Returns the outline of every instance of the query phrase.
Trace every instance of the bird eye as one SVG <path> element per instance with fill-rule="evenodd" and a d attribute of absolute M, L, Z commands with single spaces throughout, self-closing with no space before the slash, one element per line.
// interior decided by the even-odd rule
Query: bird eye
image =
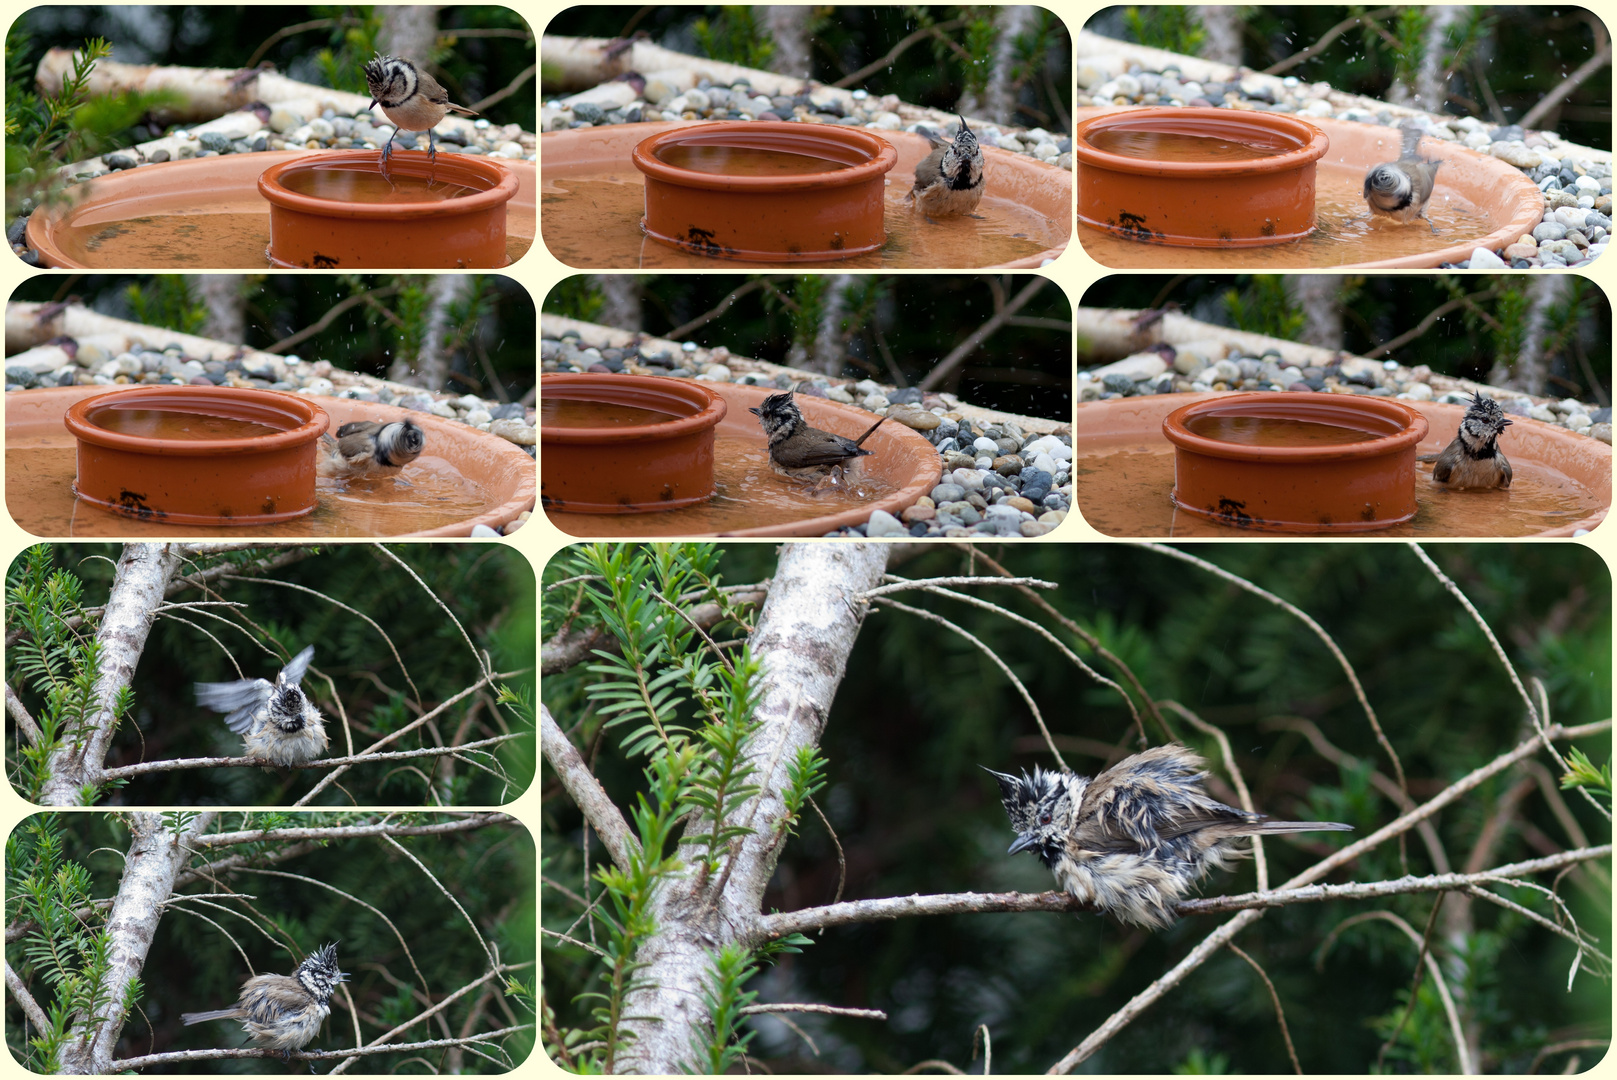
<path fill-rule="evenodd" d="M 1052 820 L 1052 815 L 1048 812 L 1044 812 L 1040 818 L 1040 824 L 1049 825 Z"/>

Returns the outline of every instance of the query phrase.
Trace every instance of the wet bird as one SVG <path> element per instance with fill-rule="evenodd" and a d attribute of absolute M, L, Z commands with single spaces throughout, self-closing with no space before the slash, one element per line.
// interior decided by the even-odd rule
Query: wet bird
<path fill-rule="evenodd" d="M 933 217 L 971 215 L 981 199 L 985 183 L 983 150 L 961 115 L 957 114 L 961 127 L 951 144 L 929 133 L 925 136 L 935 149 L 916 166 L 912 190 L 905 196 L 905 200 L 921 211 L 929 223 L 936 224 Z"/>
<path fill-rule="evenodd" d="M 228 1008 L 203 1012 L 182 1013 L 180 1019 L 186 1026 L 219 1019 L 240 1020 L 253 1045 L 281 1052 L 283 1059 L 289 1059 L 291 1051 L 303 1048 L 313 1039 L 330 1012 L 329 1002 L 337 986 L 345 980 L 346 973 L 339 970 L 335 942 L 316 951 L 304 960 L 291 975 L 264 974 L 251 977 L 243 985 L 237 1004 Z"/>
<path fill-rule="evenodd" d="M 407 464 L 417 459 L 425 447 L 425 432 L 418 426 L 408 419 L 389 423 L 377 421 L 357 421 L 344 424 L 337 429 L 335 439 L 329 434 L 322 434 L 316 464 L 318 476 L 337 478 L 369 478 L 395 475 Z"/>
<path fill-rule="evenodd" d="M 815 481 L 827 478 L 840 479 L 859 457 L 871 455 L 871 451 L 862 449 L 862 444 L 887 418 L 882 417 L 855 440 L 809 426 L 793 398 L 791 391 L 770 395 L 759 407 L 748 410 L 758 416 L 767 438 L 771 465 L 775 472 L 796 479 Z"/>
<path fill-rule="evenodd" d="M 1398 161 L 1376 165 L 1367 173 L 1364 181 L 1363 194 L 1373 214 L 1407 224 L 1423 217 L 1434 189 L 1435 175 L 1442 161 L 1422 158 L 1417 148 L 1423 133 L 1412 125 L 1404 129 L 1401 157 Z M 1436 225 L 1432 225 L 1432 232 L 1437 233 Z"/>
<path fill-rule="evenodd" d="M 1511 465 L 1497 446 L 1498 437 L 1514 422 L 1507 418 L 1498 402 L 1476 392 L 1462 419 L 1455 437 L 1440 454 L 1418 456 L 1418 461 L 1435 463 L 1432 480 L 1444 483 L 1452 490 L 1487 490 L 1510 487 L 1513 477 Z"/>
<path fill-rule="evenodd" d="M 1168 744 L 1128 757 L 1091 779 L 1067 771 L 1048 772 L 1035 767 L 1032 775 L 1015 776 L 988 770 L 999 783 L 1004 808 L 1017 835 L 1007 854 L 1030 850 L 1053 871 L 1058 885 L 1073 897 L 1130 924 L 1163 929 L 1175 921 L 1174 905 L 1210 870 L 1228 868 L 1230 860 L 1250 853 L 1236 842 L 1245 836 L 1320 831 L 1351 831 L 1351 826 L 1336 823 L 1277 821 L 1220 803 L 1204 792 L 1204 760 L 1182 745 Z"/>
<path fill-rule="evenodd" d="M 315 760 L 326 752 L 329 742 L 320 713 L 299 686 L 311 663 L 315 648 L 311 644 L 294 656 L 278 674 L 274 683 L 264 679 L 245 679 L 224 683 L 195 683 L 195 693 L 199 705 L 227 715 L 224 722 L 230 731 L 244 738 L 244 754 L 283 767 Z"/>
<path fill-rule="evenodd" d="M 467 116 L 480 115 L 469 108 L 449 102 L 447 91 L 428 73 L 406 58 L 378 55 L 366 64 L 364 72 L 372 98 L 369 108 L 380 104 L 387 119 L 395 125 L 395 130 L 383 147 L 382 159 L 385 163 L 391 155 L 393 141 L 399 131 L 427 131 L 429 138 L 429 161 L 435 161 L 435 128 L 450 111 Z"/>

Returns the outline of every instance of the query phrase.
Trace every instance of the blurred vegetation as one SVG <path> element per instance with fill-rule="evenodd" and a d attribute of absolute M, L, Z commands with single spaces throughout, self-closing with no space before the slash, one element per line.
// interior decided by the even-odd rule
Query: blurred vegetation
<path fill-rule="evenodd" d="M 221 716 L 196 704 L 192 683 L 273 677 L 283 662 L 309 643 L 316 646 L 313 668 L 302 685 L 325 717 L 332 757 L 350 753 L 344 718 L 352 729 L 354 752 L 418 717 L 413 700 L 430 709 L 478 681 L 481 673 L 461 632 L 432 597 L 449 606 L 479 650 L 489 650 L 494 671 L 525 671 L 499 683 L 533 701 L 535 637 L 533 573 L 524 557 L 509 547 L 436 544 L 388 545 L 421 581 L 368 544 L 341 544 L 301 549 L 306 556 L 276 569 L 257 569 L 252 560 L 279 553 L 273 548 L 246 549 L 197 561 L 198 567 L 228 560 L 246 580 L 218 580 L 207 598 L 245 605 L 227 626 L 194 612 L 155 620 L 131 684 L 133 701 L 110 743 L 107 768 L 169 758 L 240 756 L 243 742 L 225 727 Z M 536 745 L 532 738 L 511 740 L 490 749 L 511 785 L 487 770 L 446 756 L 354 767 L 319 797 L 324 804 L 493 805 L 513 800 L 532 782 Z M 104 801 L 132 805 L 265 804 L 294 801 L 326 775 L 326 771 L 220 768 L 138 774 L 106 795 Z M 64 587 L 49 580 L 54 573 L 82 582 L 82 597 L 72 608 L 93 608 L 105 602 L 120 551 L 115 544 L 36 545 L 15 557 L 7 576 L 6 630 L 26 625 L 18 589 L 28 583 L 36 594 Z M 395 741 L 390 751 L 471 741 L 532 727 L 532 716 L 520 707 L 492 706 L 496 690 L 489 688 L 453 706 L 432 725 Z M 7 649 L 7 679 L 36 717 L 44 711 L 40 681 L 24 674 L 22 650 Z M 25 794 L 33 789 L 31 764 L 19 760 L 17 731 L 7 734 L 7 773 Z M 175 603 L 204 598 L 192 588 L 172 598 Z M 376 621 L 390 643 L 355 610 Z"/>
<path fill-rule="evenodd" d="M 332 1014 L 308 1049 L 332 1049 L 353 1044 L 356 1023 L 366 1042 L 423 1011 L 422 986 L 438 1001 L 487 972 L 489 959 L 466 921 L 468 916 L 506 964 L 533 963 L 535 937 L 535 853 L 531 836 L 520 824 L 509 823 L 438 836 L 402 837 L 397 841 L 437 879 L 437 885 L 407 855 L 378 836 L 300 845 L 285 840 L 235 846 L 189 860 L 188 869 L 224 856 L 275 869 L 273 873 L 238 871 L 180 889 L 182 893 L 242 892 L 242 899 L 177 903 L 164 914 L 141 971 L 115 1056 L 244 1045 L 240 1024 L 227 1021 L 182 1027 L 180 1012 L 225 1008 L 236 1000 L 242 981 L 254 973 L 289 974 L 308 952 L 334 941 L 347 981 L 331 1002 Z M 10 833 L 6 850 L 8 926 L 16 924 L 32 898 L 110 897 L 116 893 L 131 839 L 124 819 L 112 813 L 34 814 Z M 98 916 L 76 918 L 65 907 L 54 913 L 60 921 L 6 946 L 7 959 L 47 1011 L 66 997 L 56 973 L 95 970 L 79 952 L 106 934 Z M 532 996 L 496 979 L 490 997 L 468 993 L 435 1019 L 417 1024 L 394 1041 L 412 1042 L 533 1023 Z M 368 823 L 374 817 L 341 813 L 257 814 L 223 813 L 215 830 L 333 827 Z M 153 1067 L 141 1071 L 287 1074 L 289 1067 L 274 1059 L 227 1059 L 184 1066 Z M 55 1071 L 23 1042 L 23 1014 L 10 993 L 6 997 L 6 1041 L 14 1057 L 39 1072 Z M 408 1071 L 408 1054 L 365 1058 L 359 1073 Z M 518 1066 L 534 1046 L 531 1027 L 499 1041 Z M 467 1050 L 462 1065 L 469 1072 L 505 1072 L 504 1063 Z M 443 815 L 403 815 L 406 824 L 430 824 Z M 532 968 L 506 977 L 532 986 Z M 461 911 L 438 886 L 452 891 Z M 225 919 L 221 907 L 245 921 Z M 83 888 L 63 891 L 64 881 Z"/>
<path fill-rule="evenodd" d="M 1361 356 L 1416 328 L 1432 311 L 1446 304 L 1454 305 L 1428 331 L 1385 356 L 1411 367 L 1424 364 L 1436 373 L 1487 382 L 1490 370 L 1501 360 L 1513 369 L 1527 333 L 1530 278 L 1520 275 L 1407 274 L 1337 274 L 1337 304 L 1342 308 L 1343 350 Z M 1082 302 L 1087 307 L 1137 309 L 1174 303 L 1185 315 L 1207 322 L 1294 341 L 1303 324 L 1303 315 L 1280 275 L 1137 275 L 1108 276 L 1087 289 Z M 1544 394 L 1610 405 L 1612 398 L 1612 310 L 1601 288 L 1576 275 L 1568 276 L 1565 296 L 1550 307 L 1539 340 L 1550 369 Z M 1085 344 L 1079 341 L 1079 367 L 1086 366 Z"/>
<path fill-rule="evenodd" d="M 32 6 L 13 21 L 6 36 L 6 177 L 8 217 L 19 213 L 24 196 L 37 196 L 49 168 L 162 136 L 171 128 L 152 118 L 152 110 L 173 102 L 170 95 L 133 93 L 93 100 L 71 89 L 56 99 L 40 97 L 33 78 L 40 60 L 51 47 L 86 47 L 117 62 L 246 69 L 266 62 L 293 79 L 360 93 L 367 92 L 362 67 L 373 55 L 382 9 L 372 6 L 90 6 Z M 430 57 L 411 58 L 428 65 L 454 101 L 472 104 L 506 87 L 534 62 L 537 44 L 525 20 L 505 5 L 446 6 L 438 10 L 439 46 Z M 535 130 L 538 98 L 530 82 L 489 109 L 490 121 Z"/>
<path fill-rule="evenodd" d="M 1497 124 L 1514 123 L 1603 47 L 1609 51 L 1606 67 L 1581 84 L 1536 126 L 1555 131 L 1579 145 L 1612 149 L 1612 78 L 1607 30 L 1593 13 L 1583 8 L 1560 5 L 1551 7 L 1469 6 L 1447 31 L 1442 61 L 1448 96 L 1444 111 Z M 1300 6 L 1244 6 L 1241 15 L 1242 65 L 1260 72 L 1308 48 L 1346 20 L 1365 17 L 1359 25 L 1347 27 L 1320 52 L 1283 72 L 1306 82 L 1324 81 L 1338 90 L 1384 101 L 1395 78 L 1410 83 L 1421 57 L 1430 16 L 1426 7 Z M 1196 56 L 1205 36 L 1195 7 L 1188 6 L 1107 8 L 1091 18 L 1084 28 L 1109 36 Z"/>
<path fill-rule="evenodd" d="M 831 85 L 884 57 L 902 40 L 929 26 L 935 30 L 883 67 L 852 86 L 874 95 L 895 94 L 906 102 L 952 111 L 967 90 L 980 91 L 986 81 L 998 33 L 988 9 L 977 6 L 816 6 L 809 18 L 813 79 Z M 775 49 L 768 30 L 750 8 L 729 6 L 649 7 L 580 5 L 567 8 L 551 20 L 543 33 L 554 35 L 613 38 L 645 32 L 655 43 L 678 52 L 764 68 Z M 1053 12 L 1040 7 L 1034 29 L 1015 43 L 1018 125 L 1062 130 L 1071 114 L 1071 41 L 1066 25 Z"/>
<path fill-rule="evenodd" d="M 285 351 L 309 361 L 325 360 L 342 369 L 386 378 L 396 356 L 414 356 L 427 330 L 429 276 L 421 275 L 339 275 L 237 274 L 246 298 L 246 335 L 243 346 L 263 350 L 315 323 L 333 307 L 356 296 L 366 299 L 350 306 L 322 330 Z M 534 388 L 537 364 L 535 311 L 527 290 L 511 278 L 492 274 L 469 274 L 469 297 L 453 305 L 444 347 L 451 360 L 446 390 L 498 399 L 488 370 L 492 369 L 508 400 L 520 400 Z M 102 314 L 198 334 L 207 314 L 193 275 L 115 274 L 32 276 L 13 292 L 12 300 L 44 302 L 73 297 Z"/>
<path fill-rule="evenodd" d="M 869 274 L 853 277 L 841 323 L 843 366 L 840 375 L 908 386 L 917 384 L 962 341 L 995 315 L 994 288 L 1007 298 L 1020 292 L 1030 281 L 1029 276 Z M 722 345 L 738 355 L 785 364 L 794 347 L 811 350 L 826 298 L 828 275 L 643 275 L 640 329 L 653 336 L 669 336 L 735 294 L 738 298 L 718 316 L 677 336 L 708 348 Z M 1051 281 L 971 354 L 945 389 L 972 404 L 1027 415 L 1062 419 L 1071 414 L 1070 305 L 1061 287 Z M 597 277 L 576 275 L 557 284 L 544 299 L 543 312 L 598 322 L 603 301 Z"/>
<path fill-rule="evenodd" d="M 1008 770 L 1054 764 L 1021 697 L 983 653 L 932 623 L 877 607 L 856 643 L 820 743 L 829 787 L 818 798 L 841 847 L 811 813 L 785 848 L 762 909 L 793 910 L 832 902 L 846 864 L 844 899 L 974 891 L 1048 891 L 1053 879 L 1034 857 L 1004 855 L 1011 836 L 994 783 L 977 766 Z M 933 1058 L 970 1070 L 976 1026 L 989 1025 L 996 1073 L 1040 1072 L 1186 954 L 1225 917 L 1189 918 L 1160 934 L 1125 927 L 1105 917 L 1027 913 L 903 919 L 830 929 L 750 982 L 760 1001 L 808 1001 L 887 1010 L 888 1022 L 807 1015 L 792 1018 L 818 1045 L 818 1055 L 774 1018 L 750 1017 L 748 1054 L 773 1072 L 897 1073 Z M 1275 883 L 1396 818 L 1399 808 L 1370 782 L 1370 770 L 1393 773 L 1335 659 L 1292 615 L 1205 572 L 1146 550 L 1113 544 L 984 548 L 1011 572 L 1059 582 L 1045 597 L 1130 667 L 1156 700 L 1175 699 L 1225 731 L 1258 809 L 1281 818 L 1347 821 L 1358 830 L 1266 844 Z M 1252 543 L 1195 546 L 1195 554 L 1280 595 L 1319 621 L 1351 661 L 1420 801 L 1531 736 L 1520 701 L 1481 630 L 1403 545 Z M 1369 1072 L 1402 1018 L 1417 960 L 1412 943 L 1384 920 L 1342 927 L 1346 918 L 1381 909 L 1423 928 L 1435 901 L 1427 894 L 1272 909 L 1238 939 L 1274 981 L 1305 1071 Z M 1534 1058 L 1547 1045 L 1610 1038 L 1611 986 L 1585 965 L 1567 990 L 1572 946 L 1515 912 L 1449 895 L 1434 941 L 1465 1024 L 1479 1032 L 1484 1072 L 1560 1071 L 1575 1053 L 1585 1068 L 1604 1053 L 1599 1046 Z M 1573 726 L 1611 717 L 1611 576 L 1598 554 L 1576 544 L 1440 544 L 1427 550 L 1487 619 L 1522 678 L 1543 680 L 1552 721 Z M 1248 964 L 1225 950 L 1203 965 L 1084 1065 L 1096 1073 L 1286 1072 L 1289 1066 L 1268 989 Z M 1133 725 L 1122 703 L 1020 625 L 982 610 L 912 592 L 903 599 L 954 619 L 1010 664 L 1038 703 L 1072 767 L 1088 775 L 1135 748 Z M 1611 829 L 1575 791 L 1558 807 L 1556 766 L 1543 755 L 1494 777 L 1431 820 L 1454 868 L 1476 855 L 1484 868 L 1575 847 L 1566 819 L 1598 845 Z M 588 691 L 596 677 L 581 667 L 544 680 L 543 697 L 620 807 L 631 808 L 648 783 Z M 1457 1071 L 1448 1025 L 1428 977 L 1386 1057 L 1389 1071 Z M 547 880 L 582 893 L 581 818 L 553 777 L 545 777 L 541 831 Z M 562 1023 L 582 1024 L 598 960 L 547 940 L 543 998 Z M 1609 861 L 1567 874 L 1557 889 L 1582 927 L 1605 940 L 1611 921 Z M 929 548 L 890 568 L 908 578 L 986 572 L 974 552 Z M 760 582 L 773 574 L 774 546 L 730 543 L 714 583 Z M 1386 843 L 1330 877 L 1331 882 L 1388 880 L 1405 874 L 1398 843 Z M 574 583 L 544 594 L 544 633 L 595 622 Z M 1108 675 L 1118 674 L 1014 590 L 972 591 L 1050 628 Z M 588 939 L 577 899 L 547 885 L 541 904 L 546 927 Z M 1256 887 L 1251 862 L 1207 880 L 1203 895 L 1233 894 Z M 1358 763 L 1333 765 L 1291 725 L 1306 719 Z M 1216 762 L 1216 744 L 1170 714 L 1177 737 Z M 1409 833 L 1407 873 L 1435 872 L 1425 844 Z M 1575 740 L 1593 762 L 1610 762 L 1610 732 Z M 1555 919 L 1543 894 L 1513 887 L 1508 899 Z M 546 586 L 578 572 L 563 553 L 542 574 Z M 1224 769 L 1214 766 L 1213 791 L 1233 802 Z M 1444 919 L 1469 903 L 1452 936 Z"/>

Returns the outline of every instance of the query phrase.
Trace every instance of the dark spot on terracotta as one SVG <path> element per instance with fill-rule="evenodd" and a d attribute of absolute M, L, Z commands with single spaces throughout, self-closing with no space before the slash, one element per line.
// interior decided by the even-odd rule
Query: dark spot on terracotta
<path fill-rule="evenodd" d="M 337 267 L 340 263 L 340 259 L 333 257 L 315 253 L 312 260 L 312 264 L 314 268 L 318 268 L 327 269 Z"/>
<path fill-rule="evenodd" d="M 261 507 L 261 512 L 265 514 L 272 514 L 276 512 L 277 504 L 277 499 L 273 496 L 268 496 L 264 501 Z"/>
<path fill-rule="evenodd" d="M 845 246 L 846 241 L 842 234 L 838 233 L 832 235 L 829 246 L 833 250 L 842 250 Z"/>
<path fill-rule="evenodd" d="M 1277 222 L 1273 219 L 1266 219 L 1260 231 L 1265 236 L 1273 236 L 1277 230 Z"/>
<path fill-rule="evenodd" d="M 558 509 L 565 505 L 563 500 L 559 500 L 549 496 L 542 494 L 540 498 L 541 507 L 545 509 Z"/>
<path fill-rule="evenodd" d="M 665 485 L 660 494 L 659 498 L 665 502 L 674 498 L 674 491 L 670 485 Z"/>
<path fill-rule="evenodd" d="M 162 520 L 166 518 L 166 513 L 151 507 L 146 502 L 147 496 L 143 493 L 136 493 L 122 488 L 117 498 L 117 509 L 124 514 L 144 520 Z"/>

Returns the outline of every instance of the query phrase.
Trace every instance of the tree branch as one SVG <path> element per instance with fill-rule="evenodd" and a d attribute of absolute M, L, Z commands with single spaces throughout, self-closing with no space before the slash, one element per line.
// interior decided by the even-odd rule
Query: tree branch
<path fill-rule="evenodd" d="M 291 769 L 319 769 L 434 756 L 452 755 L 460 752 L 481 749 L 511 740 L 531 736 L 529 732 L 521 731 L 488 738 L 457 746 L 441 746 L 375 754 L 359 754 L 345 757 L 329 758 L 275 767 Z M 157 760 L 103 770 L 103 779 L 112 780 L 156 772 L 211 768 L 242 767 L 268 767 L 268 761 L 253 757 L 211 757 Z"/>
<path fill-rule="evenodd" d="M 497 824 L 514 824 L 516 819 L 502 812 L 480 812 L 426 825 L 408 825 L 387 821 L 355 826 L 337 826 L 318 828 L 287 828 L 268 830 L 249 830 L 195 836 L 189 843 L 193 849 L 216 849 L 239 844 L 272 841 L 301 840 L 325 841 L 366 837 L 439 835 L 474 830 Z"/>
<path fill-rule="evenodd" d="M 624 817 L 598 782 L 579 753 L 554 719 L 547 706 L 540 704 L 541 745 L 544 756 L 587 821 L 600 837 L 615 865 L 627 873 L 633 853 L 640 848 Z"/>
<path fill-rule="evenodd" d="M 51 1025 L 37 1003 L 10 964 L 6 962 L 4 968 L 5 986 L 19 1006 L 30 1023 L 39 1031 L 47 1031 Z"/>
<path fill-rule="evenodd" d="M 1029 283 L 1012 299 L 940 361 L 917 385 L 921 390 L 935 390 L 946 382 L 960 365 L 990 336 L 995 332 L 1013 315 L 1029 302 L 1047 284 L 1047 279 L 1035 275 Z"/>
<path fill-rule="evenodd" d="M 5 686 L 5 709 L 21 733 L 30 744 L 37 745 L 42 737 L 40 729 L 25 706 L 8 682 Z"/>
<path fill-rule="evenodd" d="M 478 1043 L 533 1028 L 535 1024 L 523 1024 L 471 1036 L 406 1044 L 370 1046 L 333 1051 L 291 1051 L 290 1060 L 321 1061 L 340 1061 L 379 1054 L 425 1050 Z M 280 1051 L 251 1048 L 175 1051 L 112 1061 L 110 1071 L 125 1072 L 174 1063 L 241 1058 L 269 1058 L 282 1061 L 283 1056 Z"/>

